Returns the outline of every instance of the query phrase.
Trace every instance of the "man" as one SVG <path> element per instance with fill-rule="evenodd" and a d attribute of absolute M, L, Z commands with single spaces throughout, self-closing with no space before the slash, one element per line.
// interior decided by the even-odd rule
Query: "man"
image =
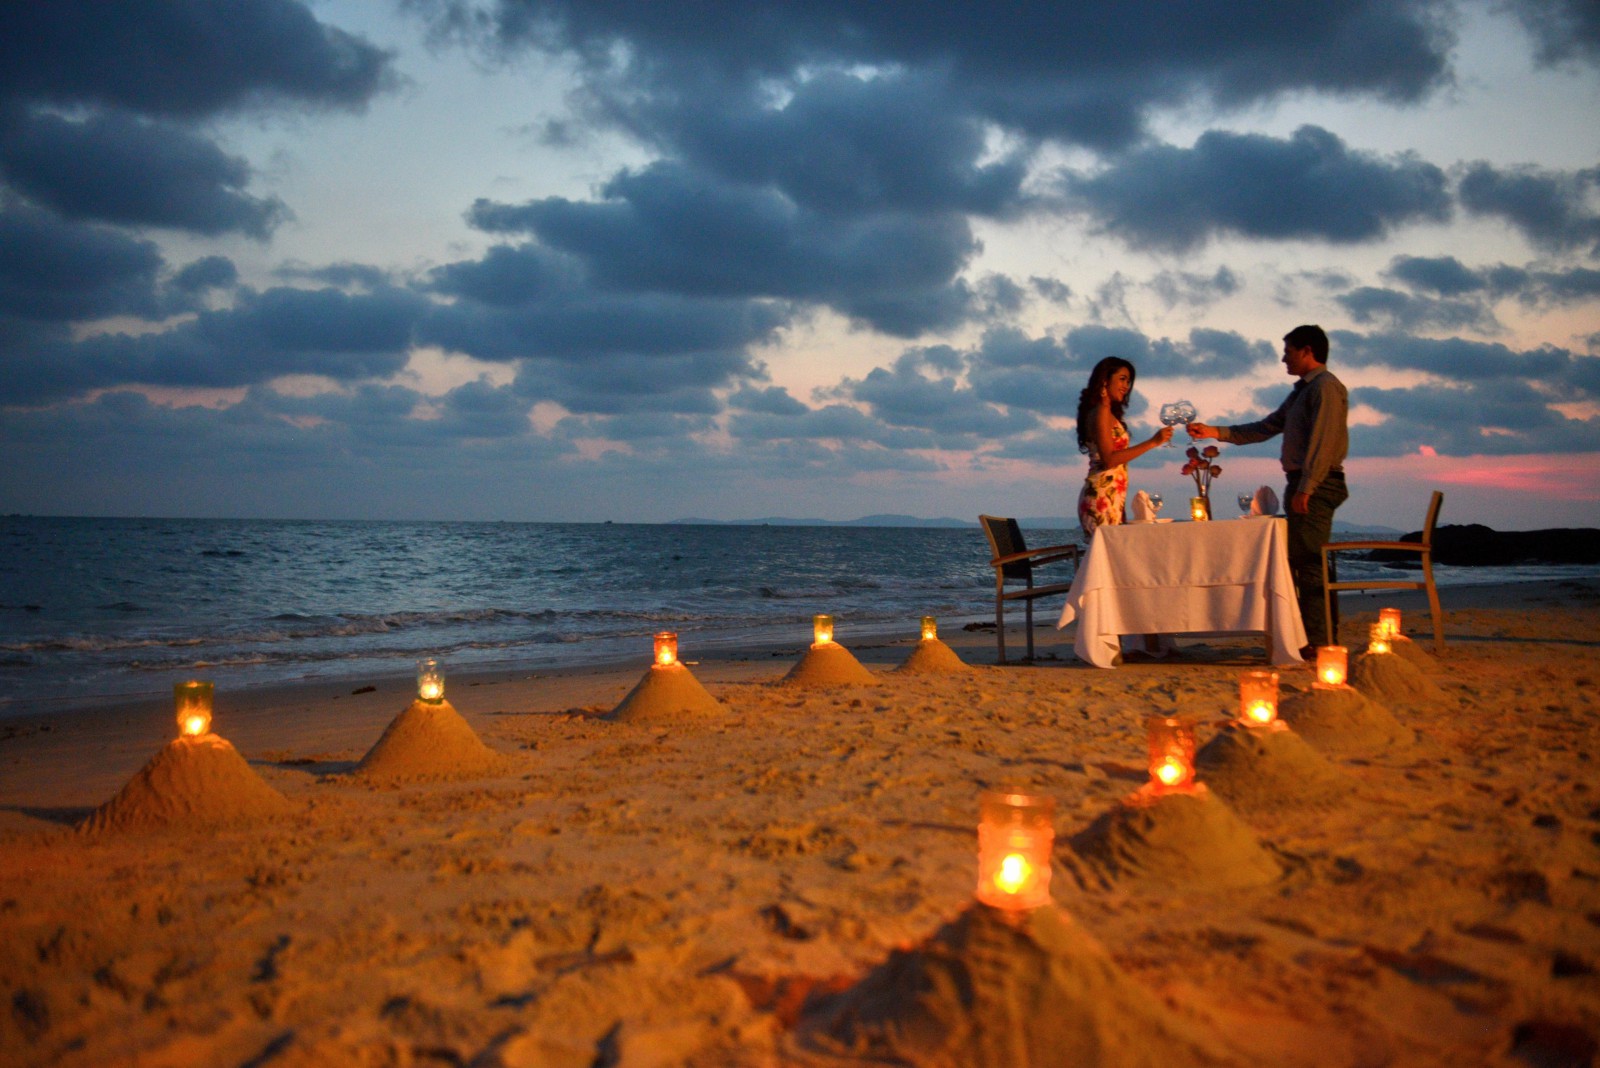
<path fill-rule="evenodd" d="M 1349 496 L 1341 466 L 1348 452 L 1348 400 L 1346 387 L 1326 369 L 1329 351 L 1328 335 L 1317 325 L 1300 325 L 1284 336 L 1283 361 L 1288 374 L 1300 379 L 1279 409 L 1258 422 L 1232 426 L 1212 426 L 1198 422 L 1188 424 L 1191 438 L 1214 438 L 1236 445 L 1255 443 L 1282 434 L 1281 460 L 1287 481 L 1288 557 L 1309 645 L 1300 652 L 1308 658 L 1317 646 L 1329 644 L 1332 637 L 1325 633 L 1320 547 L 1330 540 L 1334 512 Z"/>

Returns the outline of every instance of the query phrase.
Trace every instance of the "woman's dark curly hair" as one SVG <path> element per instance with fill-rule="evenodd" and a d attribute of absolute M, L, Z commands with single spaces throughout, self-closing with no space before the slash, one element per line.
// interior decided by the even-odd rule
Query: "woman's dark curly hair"
<path fill-rule="evenodd" d="M 1106 357 L 1097 363 L 1091 373 L 1087 387 L 1081 391 L 1078 405 L 1077 420 L 1077 435 L 1080 452 L 1088 453 L 1090 445 L 1087 433 L 1090 414 L 1098 407 L 1101 391 L 1108 387 L 1109 379 L 1118 371 L 1125 368 L 1130 374 L 1130 393 L 1136 377 L 1136 370 L 1130 362 L 1118 357 Z M 1113 400 L 1111 406 L 1112 413 L 1119 421 L 1123 419 L 1125 408 L 1125 401 Z"/>

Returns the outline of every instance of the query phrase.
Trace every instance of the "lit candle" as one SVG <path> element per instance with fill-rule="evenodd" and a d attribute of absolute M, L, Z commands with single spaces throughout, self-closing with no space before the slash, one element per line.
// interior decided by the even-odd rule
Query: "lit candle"
<path fill-rule="evenodd" d="M 1192 724 L 1175 717 L 1152 715 L 1146 719 L 1151 784 L 1157 792 L 1185 788 L 1193 782 L 1196 742 Z"/>
<path fill-rule="evenodd" d="M 814 617 L 814 645 L 825 645 L 833 642 L 834 619 L 829 615 L 819 614 Z"/>
<path fill-rule="evenodd" d="M 1051 856 L 1054 834 L 1053 829 L 1054 801 L 1050 798 L 1025 793 L 985 793 L 980 800 L 979 847 L 979 874 L 976 895 L 981 903 L 1005 910 L 1026 910 L 1050 903 Z"/>
<path fill-rule="evenodd" d="M 658 666 L 670 666 L 676 664 L 678 659 L 677 638 L 675 632 L 658 632 L 654 637 L 654 663 Z"/>
<path fill-rule="evenodd" d="M 214 685 L 211 681 L 191 680 L 174 685 L 174 697 L 177 726 L 182 737 L 199 737 L 209 733 L 212 720 Z"/>
<path fill-rule="evenodd" d="M 1394 639 L 1401 637 L 1401 610 L 1397 608 L 1381 608 L 1379 614 L 1379 621 L 1384 627 L 1389 638 Z"/>
<path fill-rule="evenodd" d="M 1344 646 L 1329 645 L 1318 648 L 1316 666 L 1317 685 L 1326 688 L 1345 686 L 1348 673 L 1348 651 Z"/>
<path fill-rule="evenodd" d="M 921 636 L 922 640 L 933 640 L 937 638 L 936 618 L 932 616 L 925 616 L 921 618 Z"/>
<path fill-rule="evenodd" d="M 1369 642 L 1367 648 L 1368 654 L 1385 654 L 1391 652 L 1391 639 L 1386 624 L 1379 622 L 1371 625 L 1369 632 Z"/>
<path fill-rule="evenodd" d="M 1279 673 L 1270 671 L 1248 671 L 1240 676 L 1240 720 L 1249 726 L 1266 726 L 1276 721 L 1279 685 Z"/>
<path fill-rule="evenodd" d="M 417 690 L 419 699 L 428 703 L 437 703 L 443 701 L 444 687 L 444 674 L 437 660 L 433 658 L 427 658 L 419 661 L 417 665 Z"/>
<path fill-rule="evenodd" d="M 1208 499 L 1202 496 L 1198 496 L 1191 498 L 1191 519 L 1195 521 L 1205 521 L 1209 519 Z"/>

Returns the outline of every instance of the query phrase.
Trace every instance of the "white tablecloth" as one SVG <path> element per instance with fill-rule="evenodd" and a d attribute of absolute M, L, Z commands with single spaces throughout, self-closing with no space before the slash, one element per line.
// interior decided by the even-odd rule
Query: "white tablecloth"
<path fill-rule="evenodd" d="M 1287 560 L 1287 520 L 1264 516 L 1204 522 L 1138 523 L 1099 527 L 1074 580 L 1057 627 L 1065 627 L 1075 619 L 1080 623 L 1074 645 L 1077 656 L 1099 667 L 1113 667 L 1122 635 L 1196 633 L 1266 633 L 1272 661 L 1279 665 L 1297 663 L 1306 637 Z"/>

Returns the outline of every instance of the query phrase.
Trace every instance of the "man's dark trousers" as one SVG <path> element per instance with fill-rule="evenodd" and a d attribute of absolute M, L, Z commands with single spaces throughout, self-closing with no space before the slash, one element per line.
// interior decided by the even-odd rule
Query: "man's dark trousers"
<path fill-rule="evenodd" d="M 1344 476 L 1338 472 L 1331 472 L 1311 496 L 1307 513 L 1303 515 L 1295 513 L 1289 504 L 1296 492 L 1296 480 L 1292 479 L 1287 484 L 1285 498 L 1288 527 L 1288 561 L 1296 588 L 1296 595 L 1309 645 L 1313 647 L 1330 644 L 1332 637 L 1326 633 L 1324 610 L 1324 590 L 1321 566 L 1321 547 L 1331 539 L 1331 530 L 1335 511 L 1349 496 Z"/>

